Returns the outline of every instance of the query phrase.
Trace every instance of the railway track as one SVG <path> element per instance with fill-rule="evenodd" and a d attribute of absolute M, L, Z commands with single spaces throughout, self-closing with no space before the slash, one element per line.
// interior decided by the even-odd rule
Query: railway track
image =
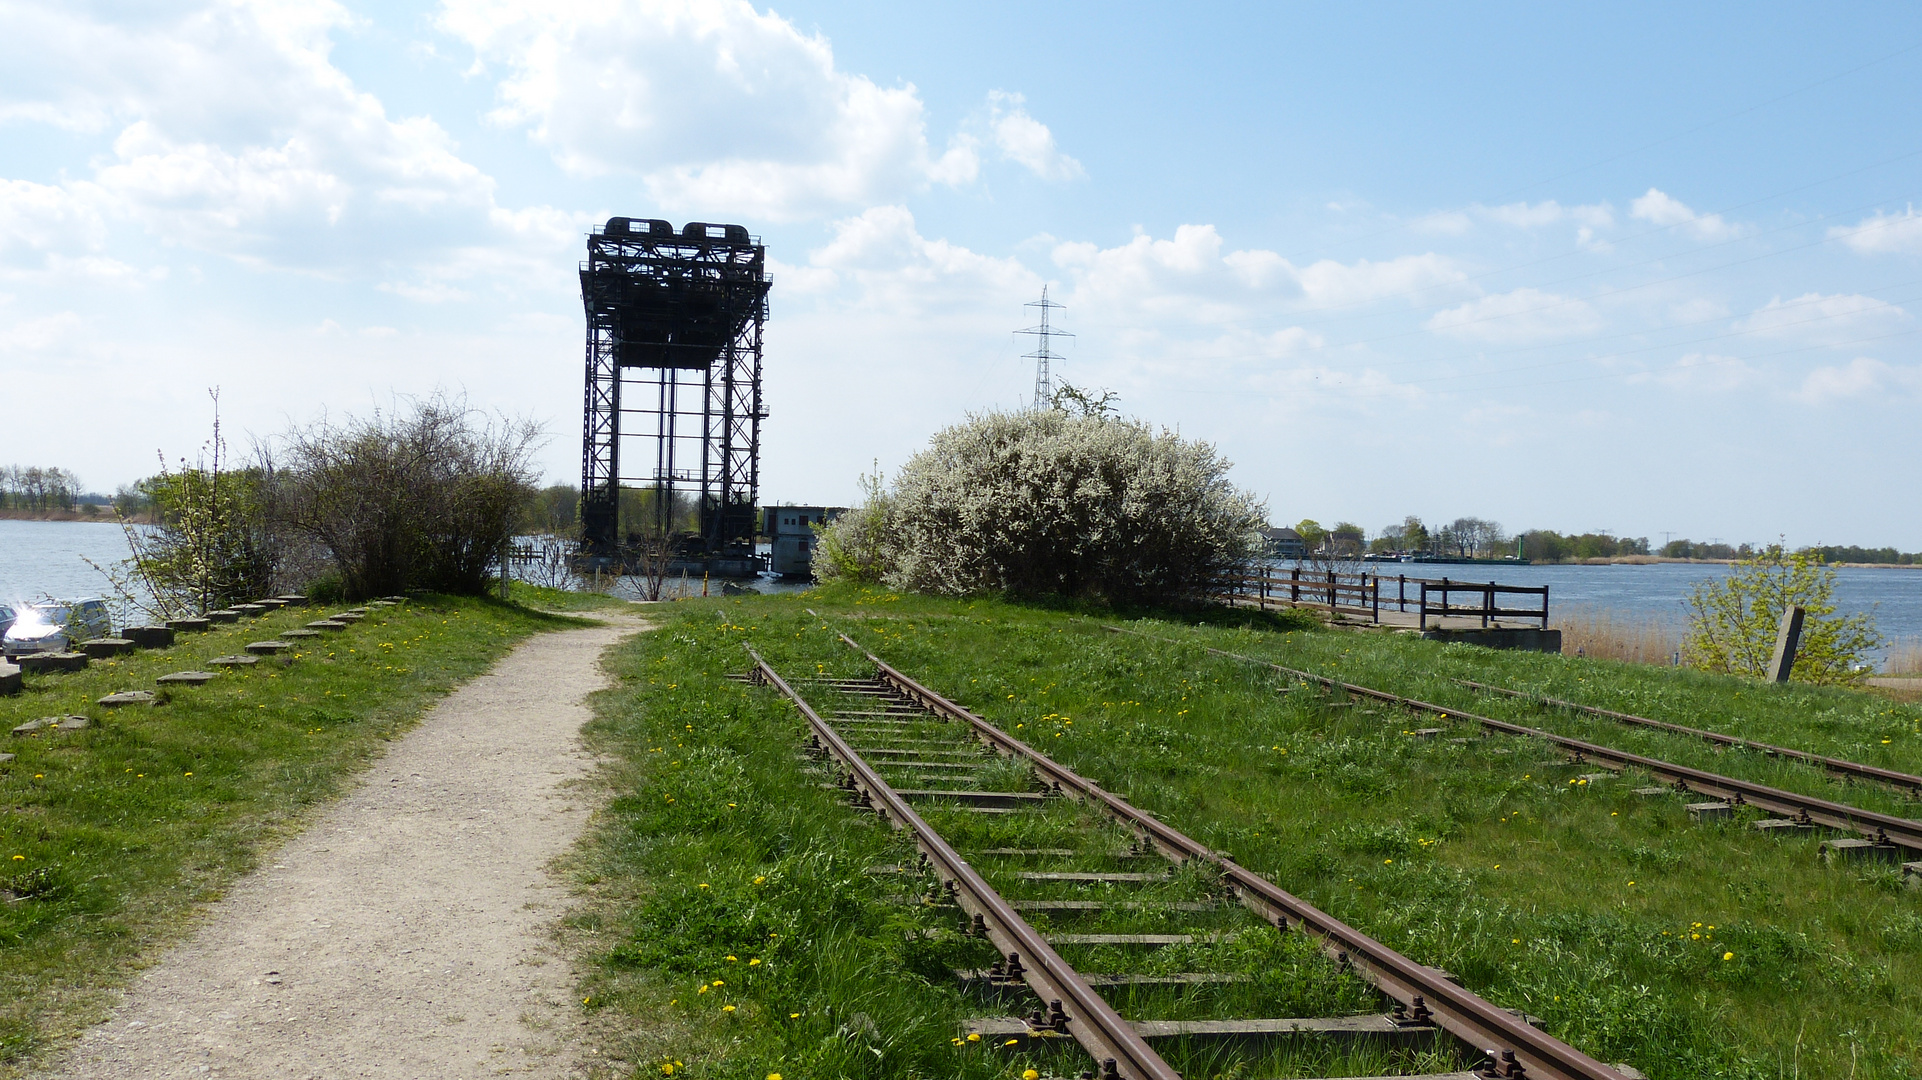
<path fill-rule="evenodd" d="M 1613 720 L 1629 725 L 1646 727 L 1696 737 L 1717 745 L 1745 749 L 1810 764 L 1842 778 L 1874 783 L 1914 795 L 1922 795 L 1922 777 L 1897 771 L 1799 750 L 1757 742 L 1726 734 L 1573 702 L 1544 695 L 1457 678 L 1456 684 L 1479 692 L 1527 700 L 1535 703 Z"/>
<path fill-rule="evenodd" d="M 1132 1080 L 1169 1080 L 1188 1075 L 1350 1075 L 1343 1063 L 1370 1069 L 1469 1065 L 1427 1079 L 1625 1080 L 1637 1073 L 1598 1062 L 1455 983 L 1448 973 L 1416 963 L 1147 814 L 905 675 L 842 635 L 875 666 L 875 678 L 786 680 L 751 648 L 751 680 L 773 687 L 791 701 L 810 727 L 809 750 L 833 769 L 852 803 L 911 835 L 923 866 L 877 869 L 927 877 L 933 902 L 953 905 L 963 932 L 952 937 L 958 977 L 992 1007 L 1020 998 L 1035 1006 L 1025 1015 L 983 1015 L 964 1038 L 1058 1054 L 1072 1041 L 1095 1062 L 1082 1076 Z"/>
<path fill-rule="evenodd" d="M 1593 764 L 1619 771 L 1633 768 L 1644 771 L 1682 793 L 1710 797 L 1690 807 L 1698 816 L 1728 814 L 1738 807 L 1752 807 L 1777 816 L 1753 823 L 1763 831 L 1808 829 L 1818 826 L 1851 835 L 1852 839 L 1828 842 L 1837 851 L 1894 857 L 1899 853 L 1922 854 L 1922 821 L 1894 816 L 1669 762 L 1450 707 L 1443 706 L 1228 651 L 1205 647 L 1209 654 L 1271 669 L 1302 681 L 1422 713 L 1474 723 L 1490 731 L 1539 739 L 1569 754 L 1577 764 Z M 1109 625 L 1108 630 L 1172 644 L 1181 642 Z M 1912 875 L 1922 871 L 1922 862 L 1904 864 Z"/>

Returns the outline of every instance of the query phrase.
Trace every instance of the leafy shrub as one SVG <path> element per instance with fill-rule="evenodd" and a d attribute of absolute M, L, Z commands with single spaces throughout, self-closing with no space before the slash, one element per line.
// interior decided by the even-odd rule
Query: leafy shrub
<path fill-rule="evenodd" d="M 1199 595 L 1214 580 L 1255 553 L 1255 532 L 1265 520 L 1261 503 L 1227 481 L 1227 463 L 1211 445 L 1091 409 L 1078 416 L 1055 410 L 982 413 L 940 432 L 900 472 L 890 492 L 871 491 L 868 506 L 840 518 L 822 537 L 824 576 L 880 580 L 894 588 L 948 595 L 995 593 L 1099 598 L 1116 601 L 1160 601 Z"/>
<path fill-rule="evenodd" d="M 1700 582 L 1687 601 L 1689 631 L 1684 654 L 1691 665 L 1710 672 L 1766 677 L 1784 612 L 1791 606 L 1802 606 L 1806 612 L 1791 679 L 1822 684 L 1847 683 L 1857 680 L 1867 669 L 1867 655 L 1884 641 L 1867 613 L 1836 617 L 1832 597 L 1836 574 L 1824 564 L 1819 552 L 1808 550 L 1789 552 L 1779 542 L 1740 562 L 1725 580 Z"/>

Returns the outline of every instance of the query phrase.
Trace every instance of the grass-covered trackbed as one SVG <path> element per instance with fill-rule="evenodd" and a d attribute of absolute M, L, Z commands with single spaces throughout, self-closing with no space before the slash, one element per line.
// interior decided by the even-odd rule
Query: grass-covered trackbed
<path fill-rule="evenodd" d="M 1917 711 L 1860 693 L 1743 681 L 1553 656 L 1506 654 L 1274 620 L 1122 619 L 1172 643 L 1104 632 L 1116 616 L 825 589 L 809 596 L 676 604 L 661 632 L 630 642 L 615 661 L 623 685 L 603 696 L 592 737 L 620 762 L 619 792 L 585 859 L 597 898 L 581 921 L 594 963 L 585 997 L 620 1017 L 617 1050 L 639 1069 L 711 1076 L 1018 1076 L 1024 1063 L 966 1039 L 969 1023 L 993 1014 L 928 930 L 951 931 L 952 917 L 903 899 L 869 869 L 913 860 L 913 850 L 808 772 L 804 723 L 777 696 L 726 679 L 746 669 L 746 642 L 787 675 L 862 679 L 874 671 L 836 638 L 842 632 L 932 689 L 1284 889 L 1421 963 L 1448 970 L 1480 997 L 1540 1017 L 1548 1032 L 1600 1061 L 1629 1063 L 1655 1077 L 1914 1077 L 1922 1043 L 1922 894 L 1905 888 L 1894 863 L 1821 861 L 1821 831 L 1768 836 L 1749 828 L 1743 810 L 1717 823 L 1692 820 L 1681 796 L 1633 794 L 1650 780 L 1595 776 L 1543 742 L 1425 718 L 1351 695 L 1304 692 L 1286 675 L 1206 651 L 1216 648 L 1669 761 L 1910 818 L 1915 804 L 1883 787 L 1843 783 L 1807 765 L 1468 689 L 1454 680 L 1468 678 L 1910 772 L 1922 771 Z M 1261 1075 L 1328 1075 L 1326 1058 Z"/>

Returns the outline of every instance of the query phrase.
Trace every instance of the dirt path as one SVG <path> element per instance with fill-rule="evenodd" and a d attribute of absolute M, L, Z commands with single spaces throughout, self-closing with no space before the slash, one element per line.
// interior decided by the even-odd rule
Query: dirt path
<path fill-rule="evenodd" d="M 367 772 L 363 781 L 217 905 L 200 931 L 139 976 L 111 1020 L 86 1033 L 51 1075 L 63 1077 L 404 1078 L 469 1078 L 500 1074 L 563 1077 L 584 1075 L 569 965 L 549 951 L 546 932 L 567 904 L 568 892 L 545 868 L 579 836 L 591 807 L 577 784 L 593 767 L 577 733 L 590 714 L 582 698 L 606 682 L 597 660 L 606 646 L 644 625 L 631 617 L 605 627 L 544 634 L 523 643 L 492 670 L 449 695 Z"/>

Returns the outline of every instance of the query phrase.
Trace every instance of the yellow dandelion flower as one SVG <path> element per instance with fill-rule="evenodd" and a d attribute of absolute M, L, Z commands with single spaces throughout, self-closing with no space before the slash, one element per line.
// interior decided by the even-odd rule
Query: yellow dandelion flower
<path fill-rule="evenodd" d="M 782 1080 L 782 1075 L 777 1072 L 767 1074 L 766 1080 Z"/>
<path fill-rule="evenodd" d="M 1732 951 L 1724 952 L 1722 959 L 1728 961 L 1732 960 L 1734 955 Z"/>
<path fill-rule="evenodd" d="M 725 1013 L 731 1013 L 736 1011 L 736 1006 L 730 1004 L 722 1007 L 722 1011 Z"/>
<path fill-rule="evenodd" d="M 761 965 L 762 961 L 758 958 L 752 958 L 747 962 L 749 967 Z"/>
<path fill-rule="evenodd" d="M 798 1019 L 801 1014 L 797 1013 L 790 1013 L 790 1019 Z"/>
<path fill-rule="evenodd" d="M 979 1033 L 970 1033 L 967 1037 L 967 1041 L 972 1042 L 977 1042 L 981 1041 L 981 1037 Z"/>
<path fill-rule="evenodd" d="M 1039 1074 L 1037 1070 L 1030 1068 L 1022 1072 L 1022 1080 L 1039 1080 Z"/>

